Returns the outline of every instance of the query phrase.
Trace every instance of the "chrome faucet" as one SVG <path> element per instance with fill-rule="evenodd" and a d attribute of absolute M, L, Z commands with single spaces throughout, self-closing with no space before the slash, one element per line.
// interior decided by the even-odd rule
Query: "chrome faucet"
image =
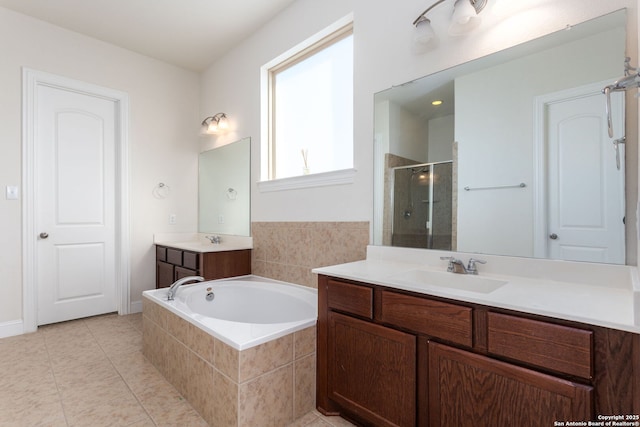
<path fill-rule="evenodd" d="M 459 274 L 468 274 L 477 275 L 478 273 L 476 263 L 486 264 L 486 261 L 472 258 L 470 258 L 466 267 L 465 266 L 462 260 L 461 260 L 451 256 L 447 257 L 440 257 L 441 260 L 449 260 L 448 266 L 446 271 Z"/>
<path fill-rule="evenodd" d="M 175 281 L 170 287 L 167 293 L 167 300 L 172 301 L 177 293 L 179 287 L 184 284 L 191 281 L 198 281 L 198 282 L 206 280 L 203 276 L 188 276 Z"/>
<path fill-rule="evenodd" d="M 221 242 L 221 237 L 217 235 L 212 235 L 214 236 L 205 236 L 205 238 L 209 239 L 212 244 L 220 244 Z"/>

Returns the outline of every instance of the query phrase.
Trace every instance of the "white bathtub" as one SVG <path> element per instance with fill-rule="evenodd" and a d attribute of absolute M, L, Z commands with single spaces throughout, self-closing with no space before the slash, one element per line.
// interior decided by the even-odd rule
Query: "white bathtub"
<path fill-rule="evenodd" d="M 317 316 L 317 290 L 310 288 L 277 281 L 256 276 L 241 276 L 243 277 L 203 282 L 182 286 L 173 301 L 167 301 L 167 288 L 145 291 L 142 296 L 152 299 L 175 314 L 236 349 L 243 350 L 309 327 L 316 324 Z M 212 301 L 206 299 L 209 287 L 215 296 Z"/>

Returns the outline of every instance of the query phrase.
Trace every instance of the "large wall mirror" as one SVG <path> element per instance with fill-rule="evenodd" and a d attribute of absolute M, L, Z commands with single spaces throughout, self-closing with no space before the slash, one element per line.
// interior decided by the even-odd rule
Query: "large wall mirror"
<path fill-rule="evenodd" d="M 374 244 L 502 255 L 623 264 L 636 264 L 637 153 L 637 102 L 632 91 L 615 93 L 610 103 L 614 136 L 609 138 L 603 87 L 624 76 L 626 49 L 626 11 L 620 10 L 570 28 L 375 94 L 375 189 Z"/>
<path fill-rule="evenodd" d="M 199 205 L 198 230 L 201 233 L 222 234 L 244 236 L 250 236 L 250 137 L 235 142 L 203 152 L 199 156 Z"/>

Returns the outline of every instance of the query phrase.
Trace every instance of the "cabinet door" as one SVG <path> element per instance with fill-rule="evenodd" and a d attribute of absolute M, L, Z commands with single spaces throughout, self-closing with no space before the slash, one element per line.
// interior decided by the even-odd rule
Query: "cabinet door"
<path fill-rule="evenodd" d="M 174 265 L 161 261 L 157 261 L 156 276 L 156 288 L 161 288 L 170 286 L 174 281 Z"/>
<path fill-rule="evenodd" d="M 416 336 L 336 313 L 330 311 L 328 334 L 328 397 L 358 417 L 377 426 L 414 426 L 416 417 Z"/>
<path fill-rule="evenodd" d="M 546 427 L 554 425 L 554 421 L 587 421 L 592 419 L 591 394 L 593 388 L 475 354 L 436 343 L 429 342 L 429 410 L 430 426 L 511 426 Z"/>
<path fill-rule="evenodd" d="M 251 250 L 238 250 L 236 251 L 210 252 L 205 253 L 203 257 L 202 265 L 200 269 L 201 275 L 208 280 L 212 280 L 251 274 Z"/>
<path fill-rule="evenodd" d="M 174 280 L 177 280 L 185 277 L 192 276 L 197 276 L 199 273 L 195 270 L 193 270 L 181 267 L 176 266 L 175 269 L 175 273 Z"/>

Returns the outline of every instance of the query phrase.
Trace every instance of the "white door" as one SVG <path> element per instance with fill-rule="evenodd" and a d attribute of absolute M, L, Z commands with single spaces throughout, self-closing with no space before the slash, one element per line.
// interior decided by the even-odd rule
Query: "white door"
<path fill-rule="evenodd" d="M 609 139 L 606 120 L 604 95 L 600 91 L 601 87 L 596 84 L 596 90 L 585 88 L 585 93 L 546 104 L 546 125 L 548 181 L 548 211 L 547 232 L 548 256 L 553 259 L 625 264 L 624 144 L 619 144 L 617 153 L 613 141 L 624 136 L 624 97 L 622 93 L 612 94 L 612 115 L 614 126 L 614 137 Z"/>
<path fill-rule="evenodd" d="M 35 214 L 37 238 L 36 252 L 37 264 L 37 324 L 41 325 L 116 311 L 115 244 L 116 233 L 115 220 L 115 193 L 116 105 L 113 100 L 40 84 L 36 90 L 37 106 L 35 112 Z"/>

